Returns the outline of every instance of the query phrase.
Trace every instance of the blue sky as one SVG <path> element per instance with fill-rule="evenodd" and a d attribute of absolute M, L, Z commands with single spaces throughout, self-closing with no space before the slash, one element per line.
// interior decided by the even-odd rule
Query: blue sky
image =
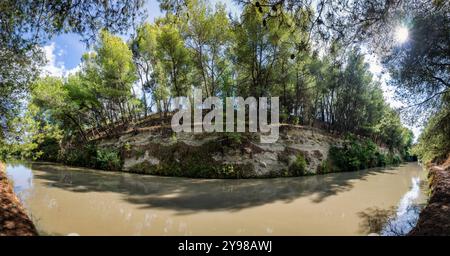
<path fill-rule="evenodd" d="M 78 65 L 80 64 L 83 53 L 87 52 L 88 50 L 85 44 L 81 40 L 81 36 L 71 33 L 60 35 L 54 38 L 44 46 L 44 51 L 48 62 L 44 70 L 44 74 L 59 76 L 68 74 L 76 71 Z M 159 9 L 159 3 L 155 0 L 148 0 L 145 5 L 148 15 L 148 20 L 152 21 L 159 16 L 162 15 Z"/>
<path fill-rule="evenodd" d="M 81 61 L 82 54 L 88 51 L 85 44 L 80 41 L 81 37 L 76 34 L 64 34 L 54 38 L 43 47 L 46 54 L 48 62 L 47 66 L 44 69 L 45 74 L 59 76 L 75 72 L 77 67 Z M 145 6 L 147 13 L 147 20 L 151 22 L 156 18 L 162 15 L 159 8 L 159 3 L 155 0 L 147 0 Z M 238 12 L 238 7 L 230 0 L 222 0 L 221 2 L 225 3 L 229 12 L 236 13 Z M 219 2 L 221 0 L 212 0 L 215 2 Z"/>
<path fill-rule="evenodd" d="M 54 38 L 43 47 L 46 56 L 48 61 L 47 65 L 43 69 L 44 75 L 59 76 L 66 76 L 69 74 L 76 72 L 81 61 L 82 54 L 88 51 L 85 44 L 80 41 L 81 37 L 75 34 L 64 34 Z M 401 102 L 395 100 L 393 90 L 386 85 L 385 81 L 390 78 L 386 75 L 381 75 L 382 68 L 377 59 L 372 56 L 367 56 L 367 60 L 370 65 L 370 69 L 377 79 L 381 80 L 385 98 L 394 108 L 402 106 Z M 162 15 L 159 8 L 159 3 L 155 0 L 147 0 L 145 7 L 148 15 L 147 20 L 151 22 L 156 18 Z M 222 2 L 226 4 L 228 11 L 235 15 L 239 13 L 239 7 L 234 4 L 231 0 L 211 0 L 214 2 Z M 410 127 L 414 132 L 417 137 L 420 133 L 420 129 L 416 127 Z"/>

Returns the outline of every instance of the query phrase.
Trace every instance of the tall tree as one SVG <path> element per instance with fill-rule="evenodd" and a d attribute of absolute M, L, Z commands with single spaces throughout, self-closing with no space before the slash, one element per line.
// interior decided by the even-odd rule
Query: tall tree
<path fill-rule="evenodd" d="M 136 36 L 131 43 L 131 47 L 133 52 L 133 59 L 136 65 L 142 91 L 142 98 L 145 110 L 145 117 L 151 109 L 153 105 L 148 102 L 147 94 L 152 94 L 155 98 L 155 92 L 158 82 L 156 78 L 159 75 L 157 74 L 159 62 L 157 56 L 157 37 L 159 33 L 159 27 L 148 23 L 144 23 L 138 28 Z"/>
<path fill-rule="evenodd" d="M 96 53 L 93 57 L 96 64 L 97 72 L 99 75 L 103 86 L 99 88 L 101 93 L 106 98 L 108 109 L 114 110 L 115 109 L 119 111 L 122 122 L 125 123 L 134 117 L 134 107 L 132 100 L 133 97 L 132 90 L 133 83 L 136 81 L 135 68 L 132 57 L 133 57 L 132 53 L 127 44 L 119 37 L 113 35 L 106 31 L 102 31 L 100 35 L 100 41 L 96 48 Z"/>
<path fill-rule="evenodd" d="M 186 96 L 190 88 L 189 83 L 189 75 L 191 62 L 189 50 L 185 47 L 185 42 L 177 26 L 176 21 L 166 20 L 161 22 L 157 39 L 157 54 L 161 64 L 161 68 L 163 72 L 167 76 L 170 83 L 170 89 L 173 96 Z"/>
<path fill-rule="evenodd" d="M 270 21 L 266 21 L 265 17 L 259 9 L 252 6 L 246 6 L 243 11 L 240 22 L 235 25 L 235 39 L 233 52 L 235 56 L 235 65 L 238 82 L 238 90 L 241 96 L 253 96 L 255 97 L 268 96 L 273 82 L 278 74 L 274 73 L 274 68 L 277 61 L 281 56 L 280 51 L 288 35 L 286 31 Z"/>
<path fill-rule="evenodd" d="M 392 78 L 390 82 L 396 89 L 397 94 L 409 108 L 408 111 L 415 114 L 409 116 L 417 117 L 424 113 L 428 112 L 428 116 L 440 109 L 441 100 L 443 95 L 450 93 L 450 12 L 441 9 L 431 14 L 420 14 L 412 19 L 409 37 L 406 43 L 397 45 L 392 51 L 385 55 L 384 62 L 388 68 Z"/>
<path fill-rule="evenodd" d="M 193 57 L 193 61 L 196 72 L 197 81 L 201 82 L 205 96 L 215 96 L 220 92 L 224 85 L 231 65 L 227 59 L 227 54 L 231 45 L 231 40 L 232 36 L 230 27 L 231 25 L 226 13 L 224 5 L 218 4 L 214 11 L 206 0 L 194 0 L 189 2 L 186 10 L 188 17 L 186 20 L 186 44 L 191 50 Z"/>
<path fill-rule="evenodd" d="M 87 43 L 94 41 L 99 30 L 105 27 L 115 33 L 127 31 L 142 15 L 143 0 L 99 1 L 74 1 L 70 0 L 54 1 L 38 1 L 19 0 L 15 1 L 2 1 L 0 5 L 0 125 L 2 129 L 0 140 L 8 130 L 8 122 L 18 111 L 17 109 L 27 90 L 29 85 L 38 75 L 39 69 L 44 61 L 39 46 L 53 36 L 62 33 L 73 32 L 81 35 Z"/>

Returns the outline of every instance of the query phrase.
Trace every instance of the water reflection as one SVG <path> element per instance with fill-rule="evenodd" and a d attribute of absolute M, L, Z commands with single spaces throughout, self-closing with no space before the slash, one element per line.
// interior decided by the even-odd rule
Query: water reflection
<path fill-rule="evenodd" d="M 418 220 L 421 209 L 423 208 L 418 200 L 421 194 L 420 181 L 420 177 L 415 177 L 411 179 L 412 186 L 411 190 L 406 193 L 401 199 L 395 215 L 388 219 L 381 233 L 382 235 L 389 236 L 394 236 L 405 235 L 413 229 L 416 224 Z"/>
<path fill-rule="evenodd" d="M 115 192 L 127 195 L 126 200 L 134 204 L 138 204 L 148 208 L 166 208 L 180 211 L 219 210 L 235 210 L 262 205 L 277 201 L 289 203 L 299 197 L 312 196 L 309 198 L 311 203 L 320 203 L 328 197 L 353 189 L 353 180 L 365 180 L 370 176 L 383 174 L 395 174 L 390 170 L 375 170 L 355 172 L 338 173 L 322 176 L 315 176 L 290 178 L 239 180 L 223 180 L 191 179 L 167 177 L 143 176 L 121 173 L 111 173 L 94 171 L 82 168 L 68 168 L 64 166 L 47 163 L 34 163 L 31 167 L 35 173 L 35 179 L 42 180 L 45 186 L 59 188 L 78 193 L 103 192 Z M 24 167 L 19 167 L 21 174 Z"/>
<path fill-rule="evenodd" d="M 364 218 L 363 212 L 370 208 L 385 211 L 396 207 L 403 195 L 409 190 L 411 178 L 419 176 L 421 169 L 415 163 L 392 169 L 330 174 L 322 176 L 252 180 L 211 180 L 145 176 L 121 173 L 109 173 L 46 163 L 32 163 L 29 168 L 24 165 L 8 166 L 7 173 L 14 180 L 15 186 L 28 210 L 36 220 L 39 229 L 48 234 L 60 234 L 77 233 L 83 235 L 105 234 L 110 235 L 208 235 L 212 234 L 237 235 L 278 235 L 367 234 L 369 230 L 360 227 Z"/>
<path fill-rule="evenodd" d="M 13 181 L 13 187 L 16 194 L 22 202 L 23 202 L 30 193 L 30 191 L 33 187 L 33 173 L 29 166 L 19 163 L 12 164 L 8 164 L 7 171 L 8 178 Z"/>

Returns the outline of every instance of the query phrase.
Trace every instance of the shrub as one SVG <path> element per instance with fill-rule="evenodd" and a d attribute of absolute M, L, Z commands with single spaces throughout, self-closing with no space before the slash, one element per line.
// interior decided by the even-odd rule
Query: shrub
<path fill-rule="evenodd" d="M 300 176 L 305 174 L 306 170 L 307 163 L 303 155 L 302 153 L 298 154 L 295 160 L 290 166 L 289 168 L 293 175 Z"/>
<path fill-rule="evenodd" d="M 292 119 L 292 124 L 295 125 L 299 125 L 300 123 L 300 118 L 298 116 L 294 116 Z"/>
<path fill-rule="evenodd" d="M 60 161 L 66 164 L 74 166 L 80 166 L 90 168 L 95 168 L 105 170 L 112 170 L 116 171 L 121 170 L 122 162 L 119 151 L 115 149 L 105 148 L 99 148 L 96 144 L 91 143 L 81 146 L 74 146 L 65 150 L 61 155 Z"/>
<path fill-rule="evenodd" d="M 123 147 L 126 152 L 132 151 L 131 150 L 132 148 L 130 142 L 129 144 L 128 142 L 124 144 L 124 147 Z"/>
<path fill-rule="evenodd" d="M 402 161 L 399 155 L 390 153 L 389 155 L 388 153 L 387 160 L 387 164 L 390 165 L 399 165 Z"/>
<path fill-rule="evenodd" d="M 402 160 L 400 156 L 398 155 L 394 155 L 393 159 L 393 163 L 394 165 L 398 165 L 401 164 Z"/>
<path fill-rule="evenodd" d="M 397 164 L 401 163 L 401 158 L 397 155 L 393 155 L 391 154 L 387 155 L 380 152 L 379 151 L 375 143 L 370 140 L 359 140 L 354 137 L 350 136 L 344 141 L 342 146 L 333 145 L 329 152 L 330 158 L 334 166 L 340 171 L 353 171 L 375 167 L 385 166 L 392 164 Z"/>
<path fill-rule="evenodd" d="M 242 144 L 243 140 L 242 134 L 237 132 L 231 132 L 229 133 L 225 133 L 224 136 L 224 141 L 226 145 L 233 147 L 239 146 Z"/>
<path fill-rule="evenodd" d="M 326 174 L 332 172 L 332 168 L 330 162 L 331 161 L 325 160 L 318 166 L 318 168 L 317 173 L 320 174 Z"/>
<path fill-rule="evenodd" d="M 337 169 L 339 171 L 354 171 L 359 169 L 360 167 L 360 162 L 358 158 L 355 154 L 355 150 L 347 146 L 341 147 L 339 147 L 335 145 L 334 145 L 330 147 L 329 154 L 330 158 Z"/>
<path fill-rule="evenodd" d="M 68 148 L 67 147 L 61 155 L 61 161 L 66 164 L 74 166 L 81 166 L 85 167 L 94 168 L 96 167 L 96 146 L 93 144 L 85 144 L 87 145 L 79 146 L 75 146 Z"/>
<path fill-rule="evenodd" d="M 39 157 L 35 160 L 52 161 L 56 161 L 59 153 L 60 148 L 59 141 L 55 138 L 45 137 L 43 140 L 37 147 L 33 152 L 34 155 L 39 155 Z"/>
<path fill-rule="evenodd" d="M 283 112 L 279 114 L 279 119 L 281 123 L 287 123 L 289 119 L 289 114 L 284 112 Z"/>
<path fill-rule="evenodd" d="M 122 163 L 119 152 L 117 150 L 104 148 L 98 148 L 96 154 L 96 167 L 103 170 L 117 171 L 121 170 L 122 164 Z"/>
<path fill-rule="evenodd" d="M 378 152 L 376 154 L 377 162 L 377 166 L 379 167 L 383 167 L 387 165 L 387 163 L 386 154 L 385 154 Z"/>

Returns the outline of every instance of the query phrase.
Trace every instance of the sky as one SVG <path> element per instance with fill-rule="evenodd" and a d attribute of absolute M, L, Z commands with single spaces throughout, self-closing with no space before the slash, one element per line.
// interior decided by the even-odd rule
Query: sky
<path fill-rule="evenodd" d="M 81 36 L 74 34 L 63 34 L 54 38 L 46 44 L 43 48 L 47 61 L 46 65 L 43 69 L 43 75 L 58 76 L 60 77 L 75 73 L 79 70 L 79 65 L 81 61 L 82 54 L 88 51 L 88 49 L 85 44 L 81 42 Z M 380 80 L 384 92 L 384 96 L 387 101 L 392 107 L 396 108 L 403 107 L 402 103 L 394 98 L 394 90 L 388 86 L 386 82 L 389 78 L 388 74 L 383 74 L 383 69 L 378 59 L 374 56 L 366 56 L 366 60 L 370 65 L 370 71 L 374 74 L 374 78 Z M 157 18 L 162 16 L 157 0 L 147 0 L 145 6 L 147 13 L 147 21 L 152 22 Z M 227 7 L 228 11 L 234 15 L 239 14 L 239 7 L 234 4 L 231 0 L 213 0 L 213 2 L 223 2 Z M 408 127 L 413 130 L 416 140 L 420 134 L 420 127 Z"/>
<path fill-rule="evenodd" d="M 81 37 L 76 34 L 70 33 L 57 36 L 47 43 L 43 48 L 48 62 L 44 69 L 44 75 L 59 76 L 63 75 L 64 76 L 76 72 L 80 63 L 83 53 L 87 52 L 88 50 L 85 44 L 80 41 Z M 147 0 L 144 6 L 147 12 L 147 21 L 152 22 L 162 15 L 159 8 L 159 4 L 157 0 Z M 212 2 L 220 2 L 225 3 L 229 13 L 230 12 L 234 14 L 238 13 L 239 7 L 234 4 L 231 0 L 214 0 Z"/>
<path fill-rule="evenodd" d="M 59 76 L 63 75 L 64 76 L 77 71 L 78 66 L 81 62 L 82 54 L 88 51 L 87 46 L 81 41 L 81 37 L 76 34 L 71 33 L 60 35 L 54 38 L 43 47 L 47 61 L 47 65 L 43 69 L 44 73 L 43 75 Z M 159 11 L 159 3 L 155 0 L 147 0 L 145 6 L 148 15 L 147 20 L 152 21 L 163 14 Z"/>

